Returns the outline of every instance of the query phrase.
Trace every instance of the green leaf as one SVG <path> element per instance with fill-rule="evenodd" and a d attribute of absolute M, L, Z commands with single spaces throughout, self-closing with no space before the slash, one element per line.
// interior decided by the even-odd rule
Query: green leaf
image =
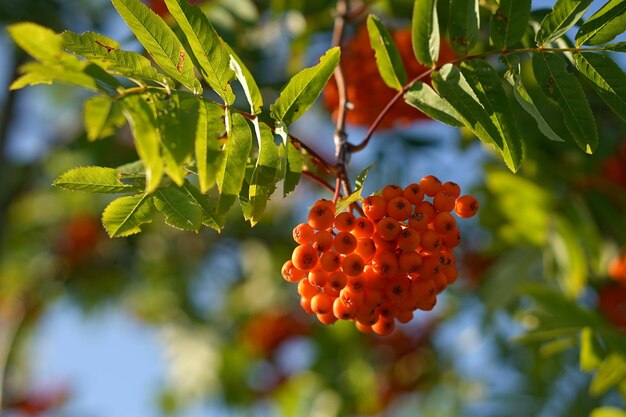
<path fill-rule="evenodd" d="M 87 167 L 79 167 L 71 169 L 58 177 L 53 183 L 53 185 L 69 190 L 96 193 L 121 193 L 125 192 L 136 191 L 136 188 L 120 181 L 121 175 L 116 169 L 104 167 L 92 166 Z"/>
<path fill-rule="evenodd" d="M 620 408 L 608 406 L 603 406 L 605 407 L 600 407 L 593 410 L 592 411 L 589 417 L 626 417 L 626 411 Z"/>
<path fill-rule="evenodd" d="M 412 45 L 415 56 L 418 62 L 430 67 L 434 66 L 439 59 L 440 37 L 437 9 L 437 0 L 414 0 L 412 20 Z"/>
<path fill-rule="evenodd" d="M 112 0 L 113 5 L 140 42 L 158 65 L 170 76 L 181 83 L 195 94 L 202 94 L 201 84 L 195 77 L 193 64 L 184 48 L 170 27 L 157 15 L 139 0 Z"/>
<path fill-rule="evenodd" d="M 299 148 L 298 150 L 291 141 L 284 125 L 278 125 L 275 130 L 275 133 L 280 136 L 283 142 L 279 149 L 279 155 L 284 161 L 284 172 L 283 195 L 286 196 L 293 191 L 299 182 L 303 170 L 304 160 Z"/>
<path fill-rule="evenodd" d="M 464 126 L 459 115 L 450 104 L 440 97 L 428 84 L 418 81 L 410 86 L 404 96 L 405 102 L 421 111 L 433 119 L 437 120 L 449 125 L 456 127 Z"/>
<path fill-rule="evenodd" d="M 591 85 L 601 98 L 622 120 L 626 121 L 626 75 L 619 65 L 614 62 L 611 58 L 605 55 L 594 53 L 575 53 L 574 58 L 577 69 L 590 81 Z"/>
<path fill-rule="evenodd" d="M 511 171 L 516 172 L 523 158 L 523 151 L 521 134 L 519 130 L 511 107 L 508 98 L 497 73 L 490 65 L 483 60 L 473 60 L 462 63 L 462 73 L 471 85 L 475 93 L 491 120 L 498 130 L 503 142 L 502 154 L 507 166 Z"/>
<path fill-rule="evenodd" d="M 592 396 L 598 396 L 603 394 L 626 378 L 626 362 L 623 357 L 618 354 L 614 353 L 606 357 L 604 361 L 600 365 L 597 372 L 594 377 L 589 388 L 589 391 Z"/>
<path fill-rule="evenodd" d="M 200 8 L 188 4 L 186 0 L 165 0 L 167 7 L 183 32 L 186 38 L 201 74 L 215 92 L 229 105 L 233 103 L 235 98 L 229 83 L 235 76 L 230 66 L 230 56 L 228 50 L 224 47 L 223 42 L 205 15 Z"/>
<path fill-rule="evenodd" d="M 608 51 L 621 52 L 626 52 L 626 42 L 617 42 L 617 43 L 604 46 L 603 49 Z"/>
<path fill-rule="evenodd" d="M 224 110 L 218 105 L 214 103 L 203 100 L 200 103 L 195 142 L 195 154 L 198 178 L 201 192 L 206 193 L 212 188 L 216 181 L 216 176 L 223 159 L 224 155 L 219 139 L 225 134 L 225 127 L 223 119 L 224 115 Z"/>
<path fill-rule="evenodd" d="M 38 61 L 45 63 L 56 63 L 63 60 L 68 61 L 76 60 L 75 57 L 58 53 L 62 50 L 62 39 L 56 33 L 49 29 L 34 23 L 25 22 L 23 23 L 16 23 L 7 27 L 7 31 L 15 43 L 21 48 Z"/>
<path fill-rule="evenodd" d="M 376 165 L 376 161 L 365 168 L 359 173 L 355 179 L 355 189 L 362 189 L 364 186 L 365 181 L 367 177 L 367 175 L 371 168 L 372 168 Z"/>
<path fill-rule="evenodd" d="M 251 177 L 248 195 L 251 208 L 251 213 L 249 219 L 252 226 L 257 223 L 264 211 L 268 200 L 276 188 L 278 178 L 277 173 L 280 167 L 280 159 L 277 146 L 274 141 L 274 136 L 270 128 L 264 124 L 260 124 L 256 118 L 253 123 L 258 142 L 259 152 L 255 167 Z"/>
<path fill-rule="evenodd" d="M 532 62 L 535 77 L 543 93 L 558 104 L 563 114 L 566 126 L 581 149 L 590 154 L 595 150 L 598 144 L 598 133 L 595 120 L 583 90 L 575 76 L 567 68 L 567 61 L 560 56 L 552 53 L 538 53 L 533 55 Z"/>
<path fill-rule="evenodd" d="M 584 327 L 581 333 L 580 340 L 580 369 L 584 372 L 590 372 L 598 368 L 601 362 L 600 346 L 592 328 L 588 327 Z"/>
<path fill-rule="evenodd" d="M 557 0 L 551 12 L 546 15 L 542 21 L 540 27 L 536 35 L 536 42 L 540 45 L 554 41 L 566 33 L 572 27 L 577 23 L 591 4 L 593 0 Z"/>
<path fill-rule="evenodd" d="M 531 0 L 500 0 L 498 8 L 491 18 L 490 25 L 490 33 L 491 39 L 495 47 L 501 49 L 507 49 L 519 42 L 524 35 L 528 27 L 529 23 L 531 7 Z"/>
<path fill-rule="evenodd" d="M 525 111 L 533 117 L 537 123 L 539 129 L 548 139 L 559 142 L 563 142 L 564 141 L 550 126 L 534 103 L 532 99 L 526 90 L 522 82 L 520 74 L 520 63 L 518 55 L 507 55 L 502 57 L 502 59 L 507 65 L 507 71 L 505 74 L 505 78 L 512 86 L 515 99 Z"/>
<path fill-rule="evenodd" d="M 448 29 L 451 43 L 456 52 L 461 56 L 465 56 L 474 46 L 478 39 L 480 21 L 479 10 L 479 0 L 450 0 L 449 18 Z"/>
<path fill-rule="evenodd" d="M 103 35 L 92 32 L 87 32 L 79 35 L 70 31 L 66 31 L 61 34 L 63 41 L 63 47 L 67 50 L 83 57 L 105 69 L 113 74 L 136 80 L 149 81 L 165 86 L 169 88 L 173 88 L 173 83 L 171 79 L 163 74 L 158 72 L 147 58 L 135 52 L 121 50 L 119 43 Z"/>
<path fill-rule="evenodd" d="M 171 95 L 165 100 L 156 101 L 157 113 L 157 118 L 163 151 L 166 172 L 177 185 L 182 186 L 187 172 L 185 168 L 191 161 L 198 129 L 204 127 L 199 125 L 199 118 L 201 99 L 195 95 L 183 92 L 178 92 Z"/>
<path fill-rule="evenodd" d="M 225 154 L 223 161 L 217 174 L 217 182 L 220 195 L 217 211 L 218 215 L 225 214 L 233 204 L 238 196 L 243 184 L 245 173 L 246 162 L 252 146 L 252 134 L 248 123 L 243 116 L 237 113 L 232 113 L 228 116 L 230 119 L 227 123 L 227 131 L 228 139 L 224 150 Z"/>
<path fill-rule="evenodd" d="M 146 184 L 146 194 L 154 191 L 160 184 L 163 173 L 163 164 L 160 153 L 160 135 L 157 124 L 152 110 L 148 103 L 139 95 L 130 95 L 125 97 L 122 101 L 125 116 L 128 120 L 134 140 L 136 149 L 139 156 L 143 162 L 145 168 Z"/>
<path fill-rule="evenodd" d="M 270 111 L 273 118 L 280 121 L 288 125 L 292 123 L 297 119 L 314 103 L 321 93 L 334 71 L 339 62 L 340 54 L 340 48 L 336 47 L 327 51 L 325 55 L 320 58 L 320 63 L 313 67 L 304 69 L 294 76 L 289 81 L 274 104 L 270 106 Z"/>
<path fill-rule="evenodd" d="M 607 43 L 626 30 L 626 0 L 609 0 L 606 4 L 589 18 L 580 28 L 576 35 L 576 45 L 597 45 Z"/>
<path fill-rule="evenodd" d="M 93 141 L 113 135 L 116 129 L 122 126 L 125 122 L 122 112 L 122 108 L 118 101 L 112 99 L 108 96 L 93 96 L 86 100 L 84 104 L 83 119 L 88 141 Z"/>
<path fill-rule="evenodd" d="M 337 201 L 336 207 L 337 213 L 342 212 L 352 204 L 358 201 L 363 201 L 362 190 L 369 170 L 377 163 L 373 163 L 361 171 L 355 179 L 355 189 L 349 196 L 345 196 Z"/>
<path fill-rule="evenodd" d="M 553 229 L 549 235 L 549 239 L 548 243 L 557 266 L 555 275 L 558 283 L 565 295 L 573 299 L 579 297 L 586 286 L 588 278 L 588 268 L 587 257 L 579 238 L 578 225 L 572 223 L 565 218 L 558 216 L 553 221 Z"/>
<path fill-rule="evenodd" d="M 188 198 L 201 208 L 202 220 L 202 224 L 213 229 L 218 232 L 221 232 L 225 222 L 225 216 L 218 217 L 214 213 L 217 202 L 217 198 L 214 199 L 205 194 L 201 193 L 199 189 L 186 180 L 181 190 L 185 192 Z"/>
<path fill-rule="evenodd" d="M 490 118 L 490 116 L 485 109 L 461 72 L 456 67 L 451 64 L 446 64 L 439 71 L 435 71 L 432 75 L 432 79 L 434 87 L 441 97 L 447 101 L 455 110 L 458 114 L 463 122 L 479 139 L 488 144 L 495 145 L 497 149 L 502 150 L 504 145 L 500 133 Z"/>
<path fill-rule="evenodd" d="M 259 88 L 251 73 L 239 57 L 228 44 L 224 43 L 224 44 L 230 55 L 230 66 L 235 73 L 235 76 L 241 85 L 248 101 L 251 107 L 251 114 L 259 114 L 263 105 L 263 99 Z"/>
<path fill-rule="evenodd" d="M 180 229 L 190 231 L 198 231 L 202 223 L 202 211 L 200 206 L 186 194 L 173 187 L 161 187 L 154 192 L 153 203 L 157 210 L 164 214 L 166 223 L 171 226 Z"/>
<path fill-rule="evenodd" d="M 367 20 L 367 27 L 371 46 L 375 52 L 376 62 L 379 72 L 386 85 L 399 91 L 403 88 L 407 81 L 407 77 L 403 62 L 399 52 L 391 36 L 386 28 L 378 18 L 374 15 L 370 14 Z"/>
<path fill-rule="evenodd" d="M 102 222 L 105 229 L 110 237 L 123 237 L 135 234 L 141 232 L 141 225 L 152 222 L 153 208 L 149 194 L 142 195 L 128 196 L 121 197 L 112 201 L 105 209 L 102 215 Z"/>

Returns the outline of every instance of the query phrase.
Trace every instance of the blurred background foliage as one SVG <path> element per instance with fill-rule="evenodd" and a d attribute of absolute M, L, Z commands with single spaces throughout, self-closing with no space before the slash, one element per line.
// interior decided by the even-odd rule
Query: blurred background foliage
<path fill-rule="evenodd" d="M 303 178 L 297 192 L 285 199 L 274 197 L 263 220 L 252 229 L 235 214 L 221 235 L 206 229 L 197 234 L 180 232 L 155 221 L 138 237 L 110 240 L 98 220 L 108 198 L 54 189 L 50 184 L 61 172 L 78 165 L 116 166 L 136 160 L 128 132 L 123 128 L 108 139 L 89 144 L 81 127 L 82 92 L 59 86 L 10 91 L 6 89 L 24 58 L 1 31 L 0 40 L 2 75 L 0 134 L 0 408 L 3 416 L 86 415 L 72 407 L 80 393 L 71 380 L 42 390 L 32 371 L 33 340 L 53 306 L 70 303 L 87 316 L 109 309 L 120 310 L 156 332 L 167 363 L 166 379 L 154 382 L 153 399 L 162 415 L 183 415 L 188 408 L 212 402 L 224 415 L 261 416 L 594 416 L 626 416 L 626 267 L 618 266 L 626 244 L 626 141 L 623 124 L 590 93 L 602 138 L 598 151 L 589 157 L 571 143 L 547 142 L 530 119 L 524 126 L 526 160 L 518 174 L 512 174 L 468 133 L 443 127 L 424 119 L 383 130 L 363 154 L 355 155 L 351 168 L 353 175 L 375 160 L 366 186 L 368 193 L 390 183 L 406 184 L 431 173 L 472 190 L 481 202 L 480 219 L 463 226 L 460 279 L 432 312 L 420 314 L 389 337 L 362 335 L 346 322 L 324 327 L 299 309 L 295 288 L 282 280 L 279 267 L 292 251 L 291 228 L 302 220 L 310 203 L 329 192 Z M 197 0 L 226 41 L 242 55 L 270 102 L 291 74 L 312 62 L 329 44 L 335 4 L 333 0 Z M 124 43 L 132 38 L 107 0 L 24 0 L 0 3 L 0 25 L 25 20 L 38 22 L 56 30 L 99 31 Z M 327 155 L 333 151 L 331 111 L 319 105 L 293 127 L 294 134 Z M 383 0 L 360 3 L 364 15 L 372 9 L 396 30 L 407 26 L 413 0 Z M 563 129 L 552 103 L 541 103 L 554 129 Z M 349 138 L 357 142 L 364 133 L 363 126 L 350 126 Z M 162 3 L 155 0 L 149 4 L 167 19 Z M 439 1 L 443 13 L 448 1 Z M 88 415 L 106 415 L 88 409 Z"/>

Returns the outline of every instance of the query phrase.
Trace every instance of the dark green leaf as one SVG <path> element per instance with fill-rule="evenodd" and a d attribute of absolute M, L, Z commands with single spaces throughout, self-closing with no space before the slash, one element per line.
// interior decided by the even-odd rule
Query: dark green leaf
<path fill-rule="evenodd" d="M 417 81 L 408 89 L 404 96 L 405 102 L 421 111 L 427 115 L 434 119 L 455 127 L 461 127 L 463 124 L 458 113 L 427 84 L 419 81 Z"/>
<path fill-rule="evenodd" d="M 467 55 L 477 42 L 478 38 L 480 20 L 479 11 L 479 0 L 450 0 L 449 19 L 448 28 L 450 40 L 455 51 L 461 56 Z"/>
<path fill-rule="evenodd" d="M 626 0 L 609 0 L 606 4 L 589 18 L 581 27 L 576 35 L 576 43 L 578 46 L 586 44 L 589 45 L 595 45 L 607 43 L 626 30 Z"/>
<path fill-rule="evenodd" d="M 493 123 L 489 115 L 459 69 L 451 64 L 446 64 L 440 70 L 433 73 L 432 78 L 433 84 L 436 90 L 442 98 L 446 100 L 456 111 L 466 126 L 480 139 L 484 142 L 495 146 L 499 150 L 503 149 L 503 141 L 499 131 Z"/>
<path fill-rule="evenodd" d="M 525 33 L 528 27 L 530 17 L 531 5 L 531 0 L 500 0 L 498 8 L 491 18 L 490 29 L 490 33 L 491 39 L 495 47 L 502 49 L 506 49 L 519 42 Z"/>
<path fill-rule="evenodd" d="M 519 130 L 511 107 L 499 76 L 495 70 L 487 63 L 483 60 L 472 60 L 463 63 L 462 68 L 463 74 L 472 87 L 479 101 L 489 115 L 491 120 L 498 130 L 503 141 L 502 155 L 507 165 L 511 171 L 516 172 L 523 158 L 523 150 L 521 134 Z"/>
<path fill-rule="evenodd" d="M 152 109 L 140 95 L 128 95 L 122 101 L 125 115 L 129 122 L 135 145 L 137 152 L 143 163 L 145 168 L 146 184 L 146 194 L 154 191 L 160 184 L 161 179 L 163 175 L 163 164 L 160 153 L 160 135 L 157 124 Z"/>
<path fill-rule="evenodd" d="M 184 33 L 194 58 L 204 78 L 215 92 L 220 95 L 226 104 L 233 104 L 235 97 L 229 83 L 235 77 L 230 65 L 230 56 L 221 39 L 203 12 L 197 7 L 188 4 L 186 0 L 164 0 L 170 12 Z"/>
<path fill-rule="evenodd" d="M 577 69 L 589 80 L 592 86 L 601 98 L 622 120 L 626 121 L 626 75 L 619 65 L 614 62 L 611 58 L 605 55 L 594 53 L 575 53 L 574 58 Z"/>
<path fill-rule="evenodd" d="M 196 129 L 195 154 L 198 178 L 199 178 L 200 190 L 205 193 L 212 188 L 216 181 L 216 176 L 224 156 L 222 149 L 223 147 L 218 140 L 225 134 L 224 115 L 224 110 L 218 105 L 204 100 L 200 102 L 197 131 Z"/>
<path fill-rule="evenodd" d="M 120 127 L 124 124 L 125 120 L 122 113 L 121 105 L 116 101 L 107 96 L 94 96 L 85 101 L 83 113 L 83 120 L 87 135 L 88 141 L 93 141 L 107 137 L 112 135 L 116 129 Z"/>
<path fill-rule="evenodd" d="M 254 122 L 259 149 L 258 158 L 251 177 L 248 195 L 251 207 L 251 213 L 249 219 L 252 226 L 257 223 L 264 211 L 268 200 L 276 188 L 278 178 L 277 173 L 280 167 L 280 159 L 277 146 L 274 141 L 274 136 L 270 128 L 264 124 L 260 124 L 256 118 Z"/>
<path fill-rule="evenodd" d="M 218 232 L 221 232 L 225 222 L 225 216 L 218 217 L 214 214 L 217 203 L 217 198 L 212 198 L 205 194 L 201 193 L 199 189 L 186 180 L 181 190 L 185 192 L 188 198 L 201 208 L 202 218 L 202 224 L 213 229 Z"/>
<path fill-rule="evenodd" d="M 235 73 L 236 78 L 242 86 L 247 99 L 251 107 L 251 114 L 259 114 L 263 105 L 263 101 L 260 90 L 252 75 L 241 59 L 237 55 L 225 42 L 224 45 L 228 51 L 231 59 L 230 64 L 231 67 Z"/>
<path fill-rule="evenodd" d="M 617 43 L 604 46 L 603 49 L 608 50 L 606 51 L 622 52 L 626 52 L 626 42 L 617 42 Z"/>
<path fill-rule="evenodd" d="M 572 27 L 577 23 L 591 4 L 593 0 L 557 0 L 552 10 L 542 21 L 536 36 L 536 40 L 539 45 L 551 42 L 562 36 Z"/>
<path fill-rule="evenodd" d="M 532 62 L 535 77 L 544 94 L 557 102 L 563 114 L 566 126 L 581 149 L 588 153 L 593 153 L 598 144 L 598 134 L 595 119 L 583 90 L 574 74 L 568 71 L 567 62 L 563 57 L 552 53 L 538 53 L 533 55 Z"/>
<path fill-rule="evenodd" d="M 339 62 L 340 54 L 340 48 L 336 47 L 327 51 L 325 55 L 320 58 L 320 63 L 313 67 L 304 69 L 294 76 L 289 81 L 274 104 L 270 106 L 270 111 L 273 118 L 282 122 L 288 125 L 292 123 L 297 119 L 314 103 L 321 93 L 334 71 Z"/>
<path fill-rule="evenodd" d="M 125 196 L 112 201 L 105 209 L 102 215 L 102 222 L 105 229 L 110 237 L 124 237 L 141 232 L 141 225 L 152 221 L 153 211 L 153 206 L 151 200 L 150 195 L 144 194 L 145 195 Z"/>
<path fill-rule="evenodd" d="M 139 0 L 112 0 L 113 5 L 140 42 L 158 65 L 170 76 L 196 94 L 202 94 L 202 86 L 195 76 L 192 62 L 184 48 L 170 27 L 157 15 Z"/>
<path fill-rule="evenodd" d="M 154 192 L 153 203 L 157 210 L 164 214 L 166 223 L 171 226 L 180 229 L 190 231 L 197 231 L 200 227 L 202 223 L 202 211 L 199 205 L 185 193 L 173 187 L 161 187 Z"/>
<path fill-rule="evenodd" d="M 248 123 L 243 116 L 237 113 L 231 113 L 229 122 L 226 125 L 230 127 L 227 132 L 228 136 L 227 142 L 224 150 L 225 154 L 223 161 L 217 174 L 217 182 L 220 194 L 217 210 L 218 215 L 225 214 L 233 204 L 239 194 L 243 184 L 245 173 L 246 162 L 252 146 L 252 134 Z"/>
<path fill-rule="evenodd" d="M 87 167 L 78 167 L 70 170 L 61 175 L 54 181 L 53 185 L 69 190 L 80 191 L 84 191 L 94 193 L 121 193 L 125 192 L 136 191 L 136 188 L 120 181 L 121 175 L 116 169 L 104 167 L 92 166 Z"/>
<path fill-rule="evenodd" d="M 399 91 L 403 88 L 407 81 L 407 77 L 403 62 L 397 47 L 387 29 L 375 15 L 369 15 L 367 21 L 367 27 L 371 46 L 375 52 L 376 62 L 379 72 L 386 85 Z"/>
<path fill-rule="evenodd" d="M 66 31 L 61 34 L 63 41 L 63 47 L 68 50 L 85 58 L 97 64 L 108 71 L 116 75 L 122 76 L 139 81 L 151 81 L 173 89 L 173 83 L 170 78 L 159 72 L 155 69 L 147 58 L 135 52 L 121 50 L 119 45 L 116 41 L 98 33 L 88 32 L 79 35 L 70 31 Z"/>
<path fill-rule="evenodd" d="M 279 156 L 283 158 L 285 171 L 284 176 L 283 191 L 283 195 L 286 196 L 293 191 L 299 182 L 303 170 L 304 160 L 299 148 L 298 150 L 291 141 L 286 130 L 282 127 L 278 127 L 274 132 L 282 138 L 283 142 L 279 149 Z"/>
<path fill-rule="evenodd" d="M 427 66 L 431 67 L 439 60 L 440 36 L 437 12 L 437 0 L 415 0 L 413 8 L 412 29 L 412 46 L 417 61 Z"/>
<path fill-rule="evenodd" d="M 545 136 L 551 140 L 560 142 L 564 141 L 550 126 L 534 103 L 532 99 L 526 90 L 522 82 L 520 74 L 520 63 L 518 55 L 507 55 L 503 56 L 503 60 L 507 65 L 508 70 L 505 75 L 505 79 L 510 83 L 513 88 L 514 97 L 523 109 L 534 118 L 537 123 L 539 129 Z"/>

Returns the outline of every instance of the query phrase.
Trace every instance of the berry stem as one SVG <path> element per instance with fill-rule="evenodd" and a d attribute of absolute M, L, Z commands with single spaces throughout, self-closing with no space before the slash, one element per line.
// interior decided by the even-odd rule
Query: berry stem
<path fill-rule="evenodd" d="M 336 189 L 336 187 L 334 187 L 329 183 L 315 174 L 310 171 L 306 169 L 302 171 L 302 175 L 312 180 L 320 185 L 325 188 L 334 193 Z"/>

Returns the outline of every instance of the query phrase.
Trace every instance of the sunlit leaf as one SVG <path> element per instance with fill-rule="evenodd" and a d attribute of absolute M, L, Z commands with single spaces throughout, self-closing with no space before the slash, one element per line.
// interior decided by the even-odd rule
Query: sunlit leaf
<path fill-rule="evenodd" d="M 448 26 L 449 36 L 452 46 L 459 55 L 464 56 L 474 47 L 478 39 L 480 21 L 479 8 L 479 0 L 450 0 L 449 19 Z"/>
<path fill-rule="evenodd" d="M 583 90 L 575 76 L 567 68 L 567 61 L 562 57 L 553 53 L 538 53 L 533 55 L 532 61 L 535 77 L 543 93 L 558 104 L 563 114 L 566 126 L 581 149 L 588 153 L 593 153 L 598 144 L 598 134 L 595 119 Z"/>
<path fill-rule="evenodd" d="M 197 231 L 200 227 L 202 223 L 202 210 L 198 204 L 186 194 L 173 187 L 161 187 L 154 192 L 153 203 L 157 210 L 164 214 L 166 223 L 171 226 L 180 229 L 190 231 Z"/>
<path fill-rule="evenodd" d="M 600 407 L 593 410 L 589 416 L 590 417 L 626 417 L 626 411 L 620 408 L 608 406 L 603 406 L 605 407 Z"/>
<path fill-rule="evenodd" d="M 223 119 L 224 115 L 224 110 L 218 105 L 202 99 L 199 107 L 198 124 L 196 132 L 195 145 L 195 153 L 197 172 L 201 192 L 205 193 L 212 188 L 216 181 L 216 176 L 223 159 L 224 155 L 219 139 L 225 134 L 225 127 Z"/>
<path fill-rule="evenodd" d="M 585 327 L 581 332 L 580 341 L 580 369 L 584 372 L 589 372 L 595 370 L 601 362 L 601 353 L 597 338 L 594 333 L 593 329 L 589 327 Z"/>
<path fill-rule="evenodd" d="M 285 197 L 294 190 L 300 180 L 303 169 L 304 161 L 303 157 L 299 149 L 297 149 L 291 141 L 284 125 L 280 125 L 275 128 L 275 133 L 280 136 L 282 140 L 282 144 L 279 148 L 279 156 L 284 160 L 284 171 L 283 194 Z"/>
<path fill-rule="evenodd" d="M 192 184 L 187 179 L 180 190 L 186 193 L 188 199 L 194 202 L 201 210 L 202 224 L 213 229 L 218 232 L 220 232 L 224 226 L 226 217 L 224 216 L 217 216 L 215 213 L 215 209 L 217 205 L 218 199 L 205 194 L 201 193 L 199 189 Z"/>
<path fill-rule="evenodd" d="M 243 62 L 232 49 L 225 42 L 224 44 L 230 55 L 230 66 L 233 70 L 236 78 L 241 85 L 248 101 L 251 107 L 251 114 L 259 114 L 263 105 L 263 101 L 260 90 L 253 76 Z"/>
<path fill-rule="evenodd" d="M 430 67 L 434 65 L 439 59 L 440 38 L 439 25 L 437 11 L 437 0 L 414 0 L 411 33 L 412 31 L 412 45 L 415 56 L 418 62 Z"/>
<path fill-rule="evenodd" d="M 217 182 L 220 195 L 217 211 L 218 215 L 225 214 L 235 202 L 243 184 L 245 173 L 246 162 L 252 146 L 252 133 L 249 125 L 243 116 L 237 113 L 230 113 L 230 119 L 227 124 L 227 142 L 224 150 L 225 154 L 217 175 Z"/>
<path fill-rule="evenodd" d="M 83 120 L 88 140 L 93 141 L 107 137 L 112 135 L 116 129 L 122 126 L 125 122 L 122 112 L 122 108 L 118 101 L 112 99 L 108 96 L 94 96 L 84 101 Z"/>
<path fill-rule="evenodd" d="M 546 15 L 542 22 L 539 30 L 536 35 L 537 42 L 541 45 L 555 40 L 563 35 L 572 27 L 577 23 L 591 4 L 593 0 L 557 0 L 551 12 Z"/>
<path fill-rule="evenodd" d="M 369 15 L 367 21 L 367 26 L 370 42 L 375 54 L 377 67 L 382 78 L 386 85 L 399 91 L 403 88 L 407 81 L 407 77 L 403 62 L 397 47 L 387 29 L 375 15 Z"/>
<path fill-rule="evenodd" d="M 618 42 L 616 43 L 604 46 L 603 49 L 608 51 L 621 52 L 626 52 L 626 42 Z"/>
<path fill-rule="evenodd" d="M 257 223 L 264 211 L 269 198 L 276 189 L 277 179 L 277 172 L 280 167 L 280 159 L 277 146 L 274 141 L 274 136 L 271 130 L 266 124 L 260 123 L 255 119 L 254 123 L 255 133 L 257 137 L 259 149 L 258 157 L 251 178 L 248 196 L 250 201 L 251 209 L 249 220 L 253 226 Z"/>
<path fill-rule="evenodd" d="M 590 45 L 595 45 L 607 43 L 626 30 L 626 0 L 609 0 L 606 4 L 589 18 L 585 22 L 580 28 L 576 35 L 576 44 L 580 46 L 585 44 Z"/>
<path fill-rule="evenodd" d="M 153 210 L 153 206 L 151 200 L 150 195 L 144 194 L 145 195 L 125 196 L 112 201 L 105 209 L 102 215 L 102 222 L 106 231 L 110 237 L 124 237 L 141 232 L 141 225 L 152 222 Z"/>
<path fill-rule="evenodd" d="M 197 7 L 188 4 L 186 0 L 165 0 L 167 7 L 183 32 L 189 45 L 190 49 L 202 75 L 214 91 L 228 104 L 233 104 L 235 97 L 229 83 L 235 76 L 230 66 L 230 56 L 228 50 L 224 47 L 223 42 L 204 13 Z"/>
<path fill-rule="evenodd" d="M 136 191 L 135 187 L 131 185 L 123 183 L 120 179 L 121 175 L 116 169 L 104 167 L 92 166 L 87 167 L 79 167 L 71 169 L 58 177 L 53 183 L 53 185 L 69 190 L 80 191 L 84 191 L 94 193 L 121 193 L 125 192 Z"/>
<path fill-rule="evenodd" d="M 336 47 L 329 50 L 320 59 L 320 63 L 313 67 L 304 69 L 291 78 L 274 104 L 270 106 L 270 111 L 273 118 L 280 121 L 288 125 L 292 123 L 297 119 L 314 103 L 321 93 L 334 71 L 339 62 L 340 54 L 340 48 Z"/>
<path fill-rule="evenodd" d="M 149 193 L 155 190 L 159 186 L 164 171 L 160 151 L 160 135 L 157 124 L 152 109 L 140 95 L 129 95 L 122 100 L 125 115 L 129 122 L 135 145 L 137 152 L 143 163 L 145 168 L 146 184 L 146 192 Z"/>
<path fill-rule="evenodd" d="M 197 95 L 203 92 L 200 82 L 196 79 L 192 62 L 185 49 L 172 30 L 163 20 L 139 0 L 112 0 L 113 5 L 148 53 L 152 56 L 156 64 L 160 67 L 171 77 L 178 81 Z"/>
<path fill-rule="evenodd" d="M 506 49 L 520 41 L 528 27 L 531 8 L 531 0 L 500 0 L 498 8 L 491 18 L 490 25 L 490 33 L 491 39 L 495 47 L 502 49 Z"/>
<path fill-rule="evenodd" d="M 589 388 L 590 395 L 598 396 L 603 394 L 626 378 L 626 360 L 620 355 L 616 353 L 609 354 L 600 365 L 593 379 Z"/>
<path fill-rule="evenodd" d="M 626 121 L 626 75 L 620 66 L 608 56 L 595 53 L 575 53 L 574 58 L 577 69 L 588 79 L 594 89 L 600 97 L 622 120 Z"/>
<path fill-rule="evenodd" d="M 439 96 L 428 84 L 418 81 L 410 86 L 404 96 L 405 102 L 421 111 L 427 115 L 434 119 L 455 127 L 459 127 L 463 126 L 461 118 L 451 105 Z"/>
<path fill-rule="evenodd" d="M 352 204 L 363 200 L 362 193 L 363 187 L 368 173 L 371 168 L 377 164 L 375 162 L 364 169 L 359 173 L 355 179 L 355 190 L 349 195 L 342 198 L 337 201 L 336 205 L 336 209 L 337 213 L 342 212 Z"/>

